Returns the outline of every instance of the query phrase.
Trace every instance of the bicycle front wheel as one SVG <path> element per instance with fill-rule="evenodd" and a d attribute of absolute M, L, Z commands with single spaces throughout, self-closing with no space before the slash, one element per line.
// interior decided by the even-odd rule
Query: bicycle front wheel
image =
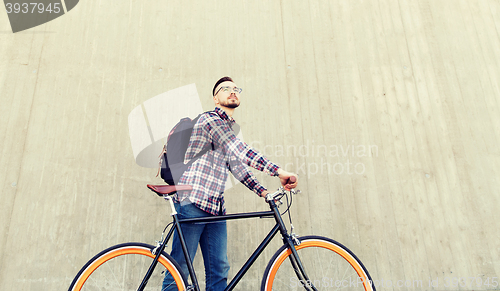
<path fill-rule="evenodd" d="M 307 236 L 298 238 L 301 243 L 295 247 L 306 274 L 306 277 L 298 277 L 297 272 L 301 272 L 294 268 L 291 261 L 292 251 L 286 246 L 281 247 L 275 254 L 269 263 L 264 274 L 261 286 L 261 291 L 304 290 L 356 290 L 375 291 L 375 287 L 368 272 L 361 262 L 351 251 L 341 244 L 331 239 L 318 236 Z"/>
<path fill-rule="evenodd" d="M 79 272 L 70 286 L 69 291 L 116 290 L 137 290 L 148 270 L 155 256 L 152 254 L 153 246 L 141 243 L 126 243 L 113 246 L 103 251 L 90 260 Z M 179 265 L 167 254 L 163 252 L 160 257 L 157 265 L 145 289 L 143 290 L 151 290 L 158 291 L 162 289 L 163 277 L 167 271 L 173 276 L 176 286 L 175 290 L 186 290 L 186 280 Z"/>

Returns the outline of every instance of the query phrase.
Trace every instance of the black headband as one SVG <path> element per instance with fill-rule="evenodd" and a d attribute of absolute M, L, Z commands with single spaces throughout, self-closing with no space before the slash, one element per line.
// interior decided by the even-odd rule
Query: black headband
<path fill-rule="evenodd" d="M 226 76 L 224 77 L 223 77 L 218 80 L 213 88 L 213 90 L 212 95 L 215 96 L 215 90 L 219 84 L 223 83 L 221 82 L 229 81 L 233 82 L 232 78 L 227 76 Z"/>

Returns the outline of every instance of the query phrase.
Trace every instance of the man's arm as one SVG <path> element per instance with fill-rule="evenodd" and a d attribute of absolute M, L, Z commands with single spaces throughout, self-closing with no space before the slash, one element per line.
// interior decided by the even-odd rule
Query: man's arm
<path fill-rule="evenodd" d="M 244 142 L 235 136 L 234 132 L 228 124 L 217 116 L 207 116 L 203 123 L 203 127 L 210 137 L 216 147 L 221 147 L 229 157 L 229 161 L 230 169 L 234 176 L 248 188 L 261 196 L 265 196 L 267 191 L 259 182 L 256 178 L 242 163 L 273 176 L 279 176 L 281 184 L 288 190 L 296 187 L 298 179 L 294 183 L 289 183 L 288 179 L 292 176 L 298 177 L 294 174 L 285 171 L 270 161 L 264 156 Z"/>
<path fill-rule="evenodd" d="M 260 183 L 251 171 L 234 156 L 229 159 L 228 167 L 231 172 L 235 178 L 243 184 L 249 189 L 256 193 L 257 195 L 262 196 L 262 192 L 267 191 Z"/>
<path fill-rule="evenodd" d="M 248 188 L 253 191 L 261 197 L 265 197 L 268 193 L 267 189 L 262 186 L 253 174 L 246 166 L 239 161 L 237 157 L 233 156 L 229 160 L 229 168 L 233 175 L 242 183 Z M 296 174 L 285 171 L 281 168 L 278 168 L 277 173 L 281 183 L 284 188 L 289 191 L 297 186 L 298 181 L 298 177 Z M 295 182 L 292 183 L 290 180 L 291 177 L 295 177 Z"/>
<path fill-rule="evenodd" d="M 234 156 L 247 165 L 272 176 L 278 176 L 277 171 L 279 167 L 270 161 L 264 156 L 247 144 L 235 136 L 234 132 L 228 124 L 217 116 L 209 116 L 203 122 L 204 129 L 208 134 L 214 143 L 216 148 L 221 147 L 226 153 L 226 155 Z"/>

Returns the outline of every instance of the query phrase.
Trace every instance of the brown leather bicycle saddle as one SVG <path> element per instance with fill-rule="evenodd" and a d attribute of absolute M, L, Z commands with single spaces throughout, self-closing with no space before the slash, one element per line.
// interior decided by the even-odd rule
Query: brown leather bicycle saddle
<path fill-rule="evenodd" d="M 192 186 L 190 185 L 153 185 L 147 184 L 147 187 L 154 192 L 161 196 L 163 195 L 172 194 L 176 192 L 177 191 L 192 190 Z"/>

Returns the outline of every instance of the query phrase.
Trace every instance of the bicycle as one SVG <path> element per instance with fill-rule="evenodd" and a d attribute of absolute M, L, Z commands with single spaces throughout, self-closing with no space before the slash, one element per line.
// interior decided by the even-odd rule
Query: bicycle
<path fill-rule="evenodd" d="M 299 237 L 293 233 L 293 227 L 289 210 L 293 200 L 292 196 L 300 191 L 292 190 L 288 192 L 282 187 L 266 196 L 266 201 L 270 207 L 269 211 L 232 214 L 202 218 L 178 219 L 171 196 L 177 191 L 193 189 L 188 185 L 148 185 L 149 189 L 169 201 L 173 221 L 165 227 L 160 240 L 155 246 L 142 243 L 126 243 L 113 246 L 99 253 L 84 265 L 70 285 L 69 291 L 94 290 L 160 290 L 165 272 L 171 272 L 178 290 L 200 290 L 194 269 L 189 257 L 180 225 L 184 223 L 206 223 L 227 220 L 273 217 L 276 222 L 274 226 L 227 286 L 226 291 L 233 290 L 251 266 L 279 231 L 284 244 L 273 256 L 266 267 L 261 284 L 261 291 L 282 290 L 334 290 L 338 289 L 376 291 L 368 271 L 354 253 L 341 244 L 329 238 L 318 236 L 307 236 Z M 180 240 L 187 263 L 189 274 L 182 273 L 180 266 L 164 250 L 175 229 L 178 231 Z M 281 216 L 288 212 L 291 228 L 289 234 Z M 286 197 L 287 208 L 282 214 L 277 208 L 283 204 L 282 197 Z M 164 240 L 164 235 L 169 226 L 172 226 Z M 190 275 L 190 284 L 186 275 Z"/>

